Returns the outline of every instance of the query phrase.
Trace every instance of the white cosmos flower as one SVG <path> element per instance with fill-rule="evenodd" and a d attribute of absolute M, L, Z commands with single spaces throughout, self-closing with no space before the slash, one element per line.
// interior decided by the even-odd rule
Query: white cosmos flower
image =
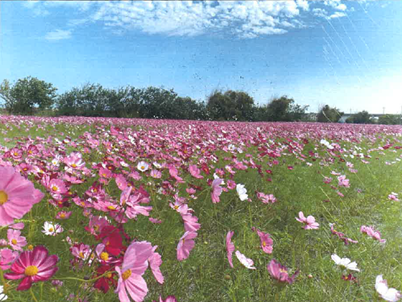
<path fill-rule="evenodd" d="M 332 257 L 331 258 L 337 265 L 345 267 L 347 269 L 355 271 L 360 271 L 357 267 L 357 263 L 355 262 L 350 262 L 352 261 L 348 258 L 340 258 L 338 255 L 334 254 L 330 256 Z"/>
<path fill-rule="evenodd" d="M 144 162 L 145 161 L 140 161 L 137 165 L 137 169 L 141 171 L 142 172 L 143 172 L 147 171 L 149 167 L 148 163 Z"/>
<path fill-rule="evenodd" d="M 253 267 L 254 263 L 253 260 L 250 259 L 245 256 L 237 250 L 235 254 L 238 259 L 246 268 L 251 269 L 255 269 L 257 268 Z"/>
<path fill-rule="evenodd" d="M 378 275 L 376 278 L 375 288 L 378 293 L 380 294 L 383 299 L 387 301 L 394 302 L 398 301 L 402 296 L 400 292 L 393 288 L 389 288 L 386 280 L 383 280 L 382 275 Z"/>
<path fill-rule="evenodd" d="M 2 286 L 0 286 L 0 301 L 4 301 L 8 299 L 8 296 L 5 294 L 3 292 L 4 287 Z"/>
<path fill-rule="evenodd" d="M 241 201 L 247 200 L 248 199 L 247 190 L 244 186 L 243 184 L 237 184 L 236 186 L 236 190 L 238 194 Z"/>
<path fill-rule="evenodd" d="M 63 232 L 65 230 L 59 224 L 46 221 L 44 224 L 42 232 L 46 235 L 52 236 L 56 236 L 59 233 Z"/>

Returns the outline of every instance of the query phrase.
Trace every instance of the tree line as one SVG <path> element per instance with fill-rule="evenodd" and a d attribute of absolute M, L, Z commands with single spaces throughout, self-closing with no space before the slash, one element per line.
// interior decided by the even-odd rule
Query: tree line
<path fill-rule="evenodd" d="M 120 87 L 116 89 L 106 88 L 99 84 L 88 83 L 80 87 L 75 87 L 61 94 L 57 94 L 57 89 L 51 84 L 33 77 L 25 77 L 12 84 L 6 79 L 0 85 L 0 97 L 3 101 L 5 111 L 10 114 L 23 115 L 72 116 L 143 118 L 174 119 L 203 120 L 232 121 L 303 121 L 338 122 L 343 114 L 337 108 L 333 108 L 328 105 L 323 106 L 317 115 L 307 113 L 308 106 L 301 106 L 288 96 L 272 97 L 266 105 L 257 105 L 252 97 L 245 92 L 232 90 L 222 91 L 213 91 L 207 98 L 205 102 L 186 97 L 179 96 L 174 90 L 157 87 L 137 88 L 130 86 Z M 373 122 L 367 112 L 363 112 L 349 118 L 346 122 L 361 123 L 369 123 Z M 400 118 L 391 117 L 383 123 L 401 123 Z"/>

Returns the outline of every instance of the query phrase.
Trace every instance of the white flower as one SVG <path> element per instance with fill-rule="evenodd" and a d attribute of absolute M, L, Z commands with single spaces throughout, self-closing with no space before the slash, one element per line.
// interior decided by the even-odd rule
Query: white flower
<path fill-rule="evenodd" d="M 59 224 L 46 221 L 44 224 L 42 233 L 43 232 L 46 235 L 52 236 L 56 236 L 59 233 L 63 232 L 65 230 Z"/>
<path fill-rule="evenodd" d="M 402 296 L 400 292 L 393 288 L 389 288 L 386 280 L 383 280 L 382 275 L 378 275 L 376 278 L 375 288 L 378 293 L 380 294 L 383 299 L 387 301 L 394 302 L 398 301 Z"/>
<path fill-rule="evenodd" d="M 137 165 L 137 169 L 141 171 L 142 172 L 143 172 L 147 171 L 149 167 L 148 163 L 144 162 L 145 161 L 140 161 Z"/>
<path fill-rule="evenodd" d="M 2 286 L 0 286 L 0 301 L 4 301 L 8 299 L 8 296 L 5 294 L 3 292 L 4 287 Z"/>
<path fill-rule="evenodd" d="M 238 259 L 246 268 L 251 269 L 255 269 L 257 268 L 253 267 L 254 263 L 253 260 L 250 259 L 246 257 L 241 253 L 237 250 L 235 254 Z"/>
<path fill-rule="evenodd" d="M 334 254 L 330 256 L 332 257 L 331 258 L 337 265 L 345 267 L 347 269 L 355 271 L 360 271 L 357 267 L 357 263 L 355 262 L 350 262 L 352 261 L 348 258 L 340 258 L 338 255 Z"/>
<path fill-rule="evenodd" d="M 238 194 L 241 201 L 247 200 L 248 199 L 247 190 L 244 186 L 245 185 L 239 184 L 236 185 L 236 190 Z"/>
<path fill-rule="evenodd" d="M 153 166 L 158 169 L 161 169 L 162 167 L 162 165 L 157 162 L 153 162 Z"/>

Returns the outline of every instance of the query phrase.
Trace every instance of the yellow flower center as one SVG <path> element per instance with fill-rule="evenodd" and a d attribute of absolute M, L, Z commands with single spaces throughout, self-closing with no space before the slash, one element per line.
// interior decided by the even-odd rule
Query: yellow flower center
<path fill-rule="evenodd" d="M 286 270 L 281 268 L 280 270 L 279 268 L 280 273 L 287 273 L 287 271 Z"/>
<path fill-rule="evenodd" d="M 131 275 L 132 273 L 130 269 L 126 270 L 125 272 L 123 272 L 122 276 L 123 280 L 127 280 Z"/>
<path fill-rule="evenodd" d="M 34 247 L 32 246 L 34 245 L 29 245 L 28 248 L 28 250 L 32 251 Z"/>
<path fill-rule="evenodd" d="M 65 213 L 61 213 L 60 216 L 60 218 L 65 218 L 66 216 L 66 214 Z"/>
<path fill-rule="evenodd" d="M 18 156 L 19 155 L 16 151 L 14 154 L 14 156 Z"/>
<path fill-rule="evenodd" d="M 108 261 L 109 257 L 108 253 L 106 252 L 102 252 L 100 256 L 101 259 L 105 261 Z"/>
<path fill-rule="evenodd" d="M 37 275 L 38 271 L 38 268 L 35 266 L 28 266 L 27 268 L 26 266 L 25 272 L 24 272 L 26 276 L 33 276 Z"/>
<path fill-rule="evenodd" d="M 83 252 L 79 252 L 79 257 L 83 259 L 85 258 L 85 256 Z"/>
<path fill-rule="evenodd" d="M 6 192 L 1 190 L 0 193 L 0 205 L 2 205 L 8 201 L 8 196 Z"/>
<path fill-rule="evenodd" d="M 106 274 L 106 278 L 111 278 L 112 276 L 112 272 L 111 274 L 110 272 Z"/>
<path fill-rule="evenodd" d="M 76 168 L 78 166 L 76 164 L 72 164 L 71 167 Z"/>
<path fill-rule="evenodd" d="M 17 244 L 17 240 L 16 239 L 12 239 L 11 242 L 14 246 L 15 245 Z"/>
<path fill-rule="evenodd" d="M 110 210 L 114 210 L 117 209 L 113 206 L 108 206 L 107 208 Z"/>
<path fill-rule="evenodd" d="M 54 230 L 51 226 L 49 229 L 49 232 L 53 232 Z"/>
<path fill-rule="evenodd" d="M 175 211 L 176 210 L 180 207 L 176 205 L 177 206 L 174 206 Z"/>
<path fill-rule="evenodd" d="M 145 170 L 145 166 L 141 166 L 141 170 Z"/>
<path fill-rule="evenodd" d="M 263 246 L 264 248 L 266 246 L 266 242 L 264 240 L 262 244 Z"/>
<path fill-rule="evenodd" d="M 58 189 L 58 187 L 56 186 L 52 186 L 52 190 L 55 191 L 59 190 Z"/>

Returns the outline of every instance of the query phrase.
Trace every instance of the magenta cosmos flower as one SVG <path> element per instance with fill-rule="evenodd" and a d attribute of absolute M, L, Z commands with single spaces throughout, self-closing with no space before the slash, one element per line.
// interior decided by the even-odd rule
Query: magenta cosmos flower
<path fill-rule="evenodd" d="M 48 251 L 45 247 L 41 246 L 37 246 L 31 251 L 25 251 L 21 253 L 19 258 L 12 264 L 11 268 L 11 272 L 4 275 L 6 279 L 14 280 L 23 279 L 17 288 L 17 290 L 28 290 L 34 282 L 45 281 L 52 277 L 59 268 L 55 266 L 59 259 L 58 256 L 54 255 L 49 256 Z"/>
<path fill-rule="evenodd" d="M 298 276 L 299 272 L 298 270 L 291 276 L 289 276 L 288 269 L 284 266 L 274 259 L 268 264 L 269 265 L 267 267 L 268 271 L 272 277 L 281 282 L 286 282 L 290 284 L 294 282 L 295 278 Z"/>
<path fill-rule="evenodd" d="M 190 231 L 186 231 L 182 237 L 181 237 L 177 247 L 177 261 L 181 261 L 188 258 L 189 256 L 190 251 L 194 248 L 195 245 L 194 238 L 196 238 L 198 234 L 195 232 Z"/>
<path fill-rule="evenodd" d="M 235 247 L 231 240 L 232 236 L 234 235 L 234 231 L 230 231 L 227 233 L 226 240 L 227 257 L 230 265 L 233 269 L 233 263 L 232 256 L 235 249 Z"/>
<path fill-rule="evenodd" d="M 31 210 L 32 206 L 40 201 L 45 195 L 34 187 L 33 183 L 23 177 L 12 167 L 0 167 L 0 176 L 1 174 L 0 183 L 0 226 L 5 226 L 14 222 L 14 219 L 21 219 L 25 214 Z"/>
<path fill-rule="evenodd" d="M 306 218 L 301 210 L 299 213 L 299 218 L 296 217 L 296 220 L 300 222 L 305 224 L 304 229 L 318 229 L 319 225 L 315 220 L 316 219 L 312 216 L 311 215 Z"/>
<path fill-rule="evenodd" d="M 265 253 L 270 254 L 272 253 L 273 249 L 273 242 L 272 238 L 269 237 L 272 236 L 268 233 L 265 233 L 259 230 L 260 229 L 255 229 L 255 230 L 260 238 L 261 246 L 261 248 Z"/>
<path fill-rule="evenodd" d="M 147 294 L 148 290 L 146 282 L 142 276 L 148 267 L 148 260 L 153 254 L 153 250 L 152 246 L 149 242 L 144 241 L 140 242 L 132 242 L 126 251 L 121 268 L 117 267 L 115 268 L 119 276 L 117 288 L 115 292 L 119 295 L 120 302 L 130 302 L 130 299 L 128 295 L 136 302 L 142 302 Z"/>

